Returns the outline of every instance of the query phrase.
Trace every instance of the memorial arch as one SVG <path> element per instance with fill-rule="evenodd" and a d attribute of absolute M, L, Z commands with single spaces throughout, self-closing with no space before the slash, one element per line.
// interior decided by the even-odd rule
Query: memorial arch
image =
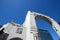
<path fill-rule="evenodd" d="M 11 24 L 11 23 L 8 23 L 4 25 L 0 28 L 0 32 L 4 28 L 3 32 L 9 34 L 10 36 L 8 36 L 7 40 L 10 39 L 10 40 L 38 40 L 38 29 L 36 24 L 36 18 L 40 18 L 46 21 L 50 24 L 52 25 L 51 27 L 53 28 L 53 29 L 57 34 L 60 37 L 60 25 L 52 18 L 46 15 L 39 13 L 28 11 L 27 15 L 26 16 L 24 23 L 22 25 L 19 25 L 19 24 L 13 23 L 14 25 Z M 17 31 L 16 29 L 18 28 L 18 26 L 23 28 L 23 31 L 22 34 L 19 34 L 16 32 Z M 14 35 L 12 35 L 12 31 Z M 15 38 L 15 37 L 19 37 L 19 38 Z M 10 29 L 10 28 L 12 28 Z M 13 29 L 15 29 L 13 30 Z M 16 35 L 18 35 L 16 36 Z M 17 26 L 18 25 L 18 26 Z"/>
<path fill-rule="evenodd" d="M 51 24 L 52 27 L 54 30 L 58 34 L 58 36 L 60 36 L 60 25 L 54 19 L 48 16 L 40 13 L 36 13 L 36 12 L 31 12 L 32 16 L 31 18 L 33 17 L 33 21 L 36 20 L 36 18 L 40 18 L 48 22 L 49 24 Z M 35 18 L 35 19 L 34 19 Z"/>
<path fill-rule="evenodd" d="M 36 23 L 36 18 L 40 18 L 48 22 L 56 33 L 57 33 L 57 34 L 60 38 L 60 25 L 52 18 L 46 15 L 39 13 L 28 11 L 28 13 L 27 14 L 24 22 L 23 25 L 24 26 L 27 28 L 27 32 L 28 35 L 26 35 L 27 38 L 25 39 L 28 40 L 28 38 L 30 38 L 31 35 L 32 36 L 31 39 L 32 37 L 33 39 L 33 35 L 35 39 L 38 40 L 38 29 Z M 28 36 L 29 34 L 30 35 L 30 36 Z"/>

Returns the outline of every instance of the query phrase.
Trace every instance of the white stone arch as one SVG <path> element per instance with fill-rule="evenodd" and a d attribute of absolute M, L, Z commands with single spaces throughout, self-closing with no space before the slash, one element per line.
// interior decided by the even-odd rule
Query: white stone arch
<path fill-rule="evenodd" d="M 32 40 L 33 36 L 34 36 L 34 34 L 38 36 L 37 32 L 38 33 L 36 22 L 35 18 L 41 18 L 45 20 L 53 26 L 50 27 L 52 27 L 59 37 L 60 37 L 60 27 L 58 23 L 52 18 L 46 15 L 39 13 L 28 11 L 25 21 L 23 24 L 23 27 L 24 25 L 27 29 L 26 34 L 29 34 L 27 35 L 26 36 L 26 40 L 28 40 L 28 38 L 32 38 L 29 40 Z M 33 33 L 31 35 L 30 31 L 31 32 Z M 32 29 L 34 31 L 31 31 Z M 29 35 L 29 36 L 28 37 L 28 35 Z M 38 39 L 37 38 L 37 40 L 38 40 Z"/>
<path fill-rule="evenodd" d="M 59 37 L 60 35 L 60 25 L 52 18 L 46 15 L 40 13 L 32 12 L 30 13 L 36 18 L 40 18 L 46 21 L 50 24 L 51 24 L 51 25 L 54 30 L 58 35 Z"/>

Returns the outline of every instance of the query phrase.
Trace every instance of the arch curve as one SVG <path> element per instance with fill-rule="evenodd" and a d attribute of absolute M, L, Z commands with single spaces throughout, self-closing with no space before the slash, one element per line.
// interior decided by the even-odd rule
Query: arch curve
<path fill-rule="evenodd" d="M 15 38 L 9 39 L 12 40 L 24 40 L 22 39 L 17 37 Z"/>
<path fill-rule="evenodd" d="M 46 21 L 52 25 L 52 27 L 54 30 L 58 35 L 60 38 L 60 25 L 52 18 L 46 15 L 40 13 L 32 12 L 33 16 L 36 18 L 40 18 Z"/>
<path fill-rule="evenodd" d="M 52 21 L 50 20 L 48 20 L 50 19 L 46 17 L 41 15 L 38 15 L 34 18 L 37 19 L 35 18 L 40 18 L 46 21 L 52 25 Z"/>

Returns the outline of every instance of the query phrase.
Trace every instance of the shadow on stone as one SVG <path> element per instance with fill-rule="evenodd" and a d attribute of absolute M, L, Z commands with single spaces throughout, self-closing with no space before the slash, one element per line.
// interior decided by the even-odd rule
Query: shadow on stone
<path fill-rule="evenodd" d="M 20 38 L 11 38 L 13 39 L 9 39 L 12 40 L 23 40 Z"/>

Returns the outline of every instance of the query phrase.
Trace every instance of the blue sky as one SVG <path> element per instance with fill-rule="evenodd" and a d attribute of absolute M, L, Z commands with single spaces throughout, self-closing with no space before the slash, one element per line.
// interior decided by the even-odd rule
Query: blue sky
<path fill-rule="evenodd" d="M 60 16 L 60 0 L 0 0 L 0 24 L 2 25 L 8 22 L 11 22 L 12 20 L 16 20 L 16 22 L 22 24 L 24 22 L 25 18 L 26 15 L 28 10 L 40 13 L 47 15 L 54 19 L 58 22 L 60 22 L 60 18 L 59 20 Z M 52 26 L 48 23 L 45 21 L 41 19 L 37 19 L 37 25 L 39 29 L 42 29 L 49 30 L 49 31 L 52 36 L 54 40 L 58 40 L 58 36 L 57 35 L 52 28 Z"/>

